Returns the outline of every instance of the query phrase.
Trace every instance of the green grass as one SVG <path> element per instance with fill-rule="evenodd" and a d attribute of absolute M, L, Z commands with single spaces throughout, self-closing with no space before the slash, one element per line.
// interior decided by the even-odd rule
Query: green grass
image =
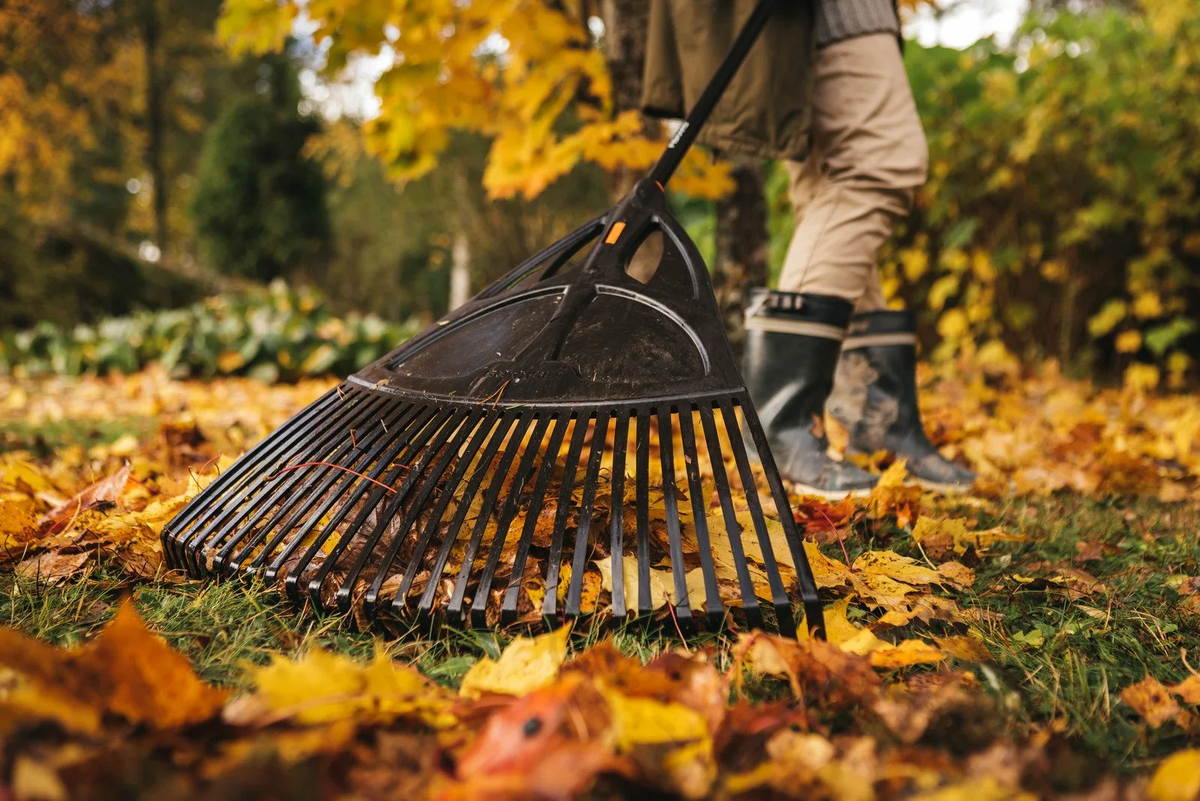
<path fill-rule="evenodd" d="M 990 681 L 1017 721 L 1045 723 L 1056 720 L 1063 734 L 1108 763 L 1133 770 L 1185 745 L 1188 737 L 1172 723 L 1150 732 L 1128 706 L 1119 701 L 1119 692 L 1150 674 L 1167 684 L 1181 681 L 1189 674 L 1182 653 L 1200 659 L 1200 617 L 1184 609 L 1169 577 L 1196 574 L 1200 565 L 1200 540 L 1195 536 L 1200 516 L 1195 507 L 1161 504 L 1150 501 L 1092 501 L 1069 495 L 1045 500 L 1015 501 L 994 515 L 980 515 L 981 528 L 1000 524 L 1031 537 L 1029 543 L 1006 543 L 996 547 L 1004 556 L 981 561 L 973 593 L 959 600 L 963 605 L 1001 614 L 1004 620 L 981 629 L 998 662 Z M 1057 564 L 1085 569 L 1108 589 L 1074 600 L 1052 585 L 1036 582 L 1022 586 L 1012 575 L 1030 578 L 1046 575 Z M 1111 547 L 1099 561 L 1077 562 L 1076 542 L 1090 541 Z"/>
<path fill-rule="evenodd" d="M 999 614 L 1000 620 L 977 626 L 996 659 L 989 666 L 969 666 L 996 700 L 1006 726 L 1048 725 L 1093 758 L 1125 773 L 1147 765 L 1187 744 L 1187 736 L 1171 723 L 1151 732 L 1119 698 L 1120 692 L 1149 674 L 1169 684 L 1186 678 L 1189 664 L 1200 669 L 1200 616 L 1177 593 L 1178 576 L 1200 576 L 1200 507 L 1118 499 L 1098 501 L 1062 493 L 1047 499 L 1018 499 L 994 505 L 947 500 L 929 514 L 974 518 L 981 530 L 999 525 L 1028 537 L 1030 541 L 996 543 L 982 560 L 969 553 L 963 559 L 978 569 L 974 590 L 957 597 L 961 606 Z M 0 622 L 57 645 L 77 645 L 103 627 L 123 597 L 131 594 L 147 622 L 190 659 L 205 680 L 239 688 L 247 665 L 265 663 L 272 654 L 295 655 L 314 645 L 365 659 L 379 647 L 445 686 L 454 687 L 481 656 L 496 656 L 518 631 L 411 631 L 393 639 L 356 631 L 339 616 L 298 613 L 272 590 L 236 582 L 132 583 L 116 569 L 100 565 L 81 580 L 50 588 L 0 572 Z M 711 649 L 721 669 L 729 665 L 730 636 L 710 634 L 683 644 L 669 625 L 603 624 L 595 620 L 581 622 L 571 638 L 574 651 L 611 636 L 621 652 L 646 660 L 672 647 Z M 104 424 L 68 425 L 25 431 L 25 436 L 54 447 L 110 441 L 127 432 L 140 433 L 148 421 L 133 418 Z M 851 557 L 868 548 L 890 548 L 923 559 L 904 531 L 859 520 L 847 541 Z M 1045 579 L 1055 566 L 1074 566 L 1094 576 L 1107 589 L 1076 600 Z M 787 691 L 780 681 L 748 680 L 741 689 L 749 700 L 769 700 Z M 1099 561 L 1077 561 L 1080 540 L 1106 546 Z M 5 436 L 16 437 L 17 425 L 4 424 Z M 1013 575 L 1035 580 L 1021 584 Z"/>

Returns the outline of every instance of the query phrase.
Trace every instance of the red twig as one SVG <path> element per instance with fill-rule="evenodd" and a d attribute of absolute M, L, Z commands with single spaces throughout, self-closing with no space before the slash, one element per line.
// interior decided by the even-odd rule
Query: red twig
<path fill-rule="evenodd" d="M 853 572 L 853 568 L 843 539 L 837 527 L 825 512 L 819 508 L 814 509 L 822 516 L 829 525 L 837 538 L 843 552 L 845 562 L 849 570 Z"/>
<path fill-rule="evenodd" d="M 395 489 L 379 481 L 361 473 L 346 467 L 337 464 L 321 461 L 312 461 L 283 467 L 271 475 L 267 476 L 267 480 L 273 479 L 280 473 L 307 467 L 322 466 L 344 471 L 351 474 L 366 480 L 378 486 L 391 493 L 395 493 Z"/>

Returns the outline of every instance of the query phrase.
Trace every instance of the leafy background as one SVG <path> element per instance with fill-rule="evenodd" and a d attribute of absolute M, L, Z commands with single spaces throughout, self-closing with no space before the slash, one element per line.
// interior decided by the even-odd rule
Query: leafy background
<path fill-rule="evenodd" d="M 9 177 L 0 194 L 0 329 L 37 329 L 18 338 L 6 333 L 0 369 L 130 370 L 161 354 L 171 368 L 201 375 L 247 372 L 277 355 L 277 377 L 295 377 L 311 351 L 256 345 L 265 332 L 227 322 L 218 337 L 198 340 L 195 358 L 180 359 L 175 337 L 138 332 L 174 330 L 180 311 L 152 323 L 143 311 L 191 304 L 215 289 L 226 292 L 239 315 L 280 302 L 261 287 L 279 277 L 304 290 L 323 314 L 373 313 L 391 322 L 416 321 L 387 335 L 399 336 L 447 309 L 455 252 L 474 290 L 590 215 L 656 154 L 662 133 L 637 123 L 621 105 L 618 67 L 603 36 L 574 19 L 594 12 L 588 4 L 509 3 L 534 15 L 518 24 L 484 3 L 433 5 L 426 20 L 399 10 L 357 20 L 353 36 L 342 23 L 365 11 L 333 2 L 309 9 L 314 38 L 289 39 L 297 8 L 289 3 L 116 3 L 92 14 L 57 0 L 13 5 L 1 14 L 25 35 L 6 44 L 5 121 L 0 169 Z M 919 309 L 926 352 L 935 362 L 963 353 L 989 361 L 1056 359 L 1074 374 L 1118 379 L 1133 366 L 1136 380 L 1183 388 L 1195 376 L 1200 248 L 1196 132 L 1200 127 L 1200 16 L 1193 0 L 1058 7 L 1036 2 L 1008 48 L 986 39 L 963 50 L 907 44 L 906 63 L 931 146 L 931 180 L 882 259 L 893 302 Z M 710 199 L 732 187 L 727 168 L 696 155 L 672 202 L 718 273 L 728 268 L 720 207 Z M 783 170 L 769 163 L 749 177 L 766 194 L 769 265 L 778 270 L 791 230 Z M 338 85 L 340 72 L 385 49 L 402 54 L 376 83 L 381 112 L 367 119 Z M 337 336 L 329 369 L 353 366 L 365 351 L 357 335 Z M 157 26 L 155 84 L 146 75 L 150 22 Z M 133 322 L 95 324 L 99 319 L 134 312 Z M 400 42 L 390 32 L 403 22 L 413 34 Z M 503 34 L 505 51 L 480 44 Z"/>

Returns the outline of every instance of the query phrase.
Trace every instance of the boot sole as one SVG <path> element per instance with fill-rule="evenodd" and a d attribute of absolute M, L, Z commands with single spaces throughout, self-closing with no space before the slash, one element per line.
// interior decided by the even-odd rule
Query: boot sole
<path fill-rule="evenodd" d="M 935 482 L 917 478 L 911 479 L 920 487 L 924 490 L 946 495 L 953 495 L 964 494 L 970 492 L 974 485 L 948 484 Z"/>
<path fill-rule="evenodd" d="M 839 501 L 848 497 L 857 499 L 869 497 L 873 489 L 869 488 L 834 491 L 822 489 L 809 485 L 801 483 L 794 483 L 793 487 L 803 495 L 820 497 L 825 500 L 835 501 Z"/>

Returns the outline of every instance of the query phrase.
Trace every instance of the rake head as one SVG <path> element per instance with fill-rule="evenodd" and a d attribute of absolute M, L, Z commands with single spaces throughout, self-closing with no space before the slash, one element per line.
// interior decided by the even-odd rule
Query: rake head
<path fill-rule="evenodd" d="M 667 599 L 680 629 L 692 630 L 701 614 L 715 627 L 737 608 L 751 627 L 763 627 L 765 605 L 782 633 L 795 633 L 792 594 L 802 600 L 809 628 L 820 633 L 822 608 L 787 497 L 729 347 L 704 263 L 683 229 L 667 214 L 661 188 L 646 180 L 619 206 L 535 256 L 446 318 L 312 403 L 231 466 L 187 506 L 162 533 L 167 560 L 195 575 L 256 575 L 281 586 L 293 600 L 388 619 L 431 619 L 443 613 L 451 623 L 479 626 L 541 617 L 553 622 L 585 615 L 597 607 L 597 572 L 606 574 L 613 616 L 648 616 Z M 644 282 L 626 273 L 634 253 L 653 235 L 662 239 L 658 269 Z"/>

